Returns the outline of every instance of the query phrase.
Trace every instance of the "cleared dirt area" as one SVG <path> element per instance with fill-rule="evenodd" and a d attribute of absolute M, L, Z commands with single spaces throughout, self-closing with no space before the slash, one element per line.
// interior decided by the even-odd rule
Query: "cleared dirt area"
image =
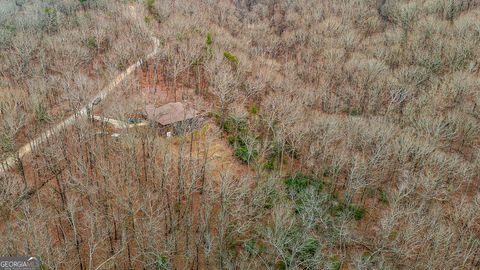
<path fill-rule="evenodd" d="M 213 266 L 203 254 L 208 251 L 201 242 L 205 235 L 217 236 L 219 223 L 218 216 L 221 210 L 221 204 L 218 199 L 227 180 L 229 184 L 254 176 L 249 167 L 239 162 L 223 133 L 213 121 L 208 121 L 197 130 L 168 139 L 153 126 L 145 125 L 120 129 L 110 122 L 121 123 L 114 119 L 110 121 L 99 121 L 98 117 L 113 117 L 128 122 L 129 118 L 143 118 L 142 109 L 147 104 L 158 106 L 174 101 L 194 102 L 202 113 L 209 111 L 209 104 L 190 87 L 187 79 L 172 83 L 163 76 L 164 71 L 147 62 L 142 65 L 132 76 L 117 85 L 118 89 L 102 97 L 105 102 L 92 102 L 95 118 L 68 118 L 67 122 L 38 145 L 41 150 L 30 155 L 24 154 L 19 168 L 11 172 L 17 174 L 18 185 L 29 187 L 18 194 L 18 199 L 12 201 L 8 212 L 2 213 L 2 218 L 11 222 L 18 220 L 27 205 L 36 202 L 28 211 L 43 214 L 33 216 L 45 225 L 43 235 L 51 250 L 75 255 L 48 266 L 60 269 L 85 268 L 86 264 L 121 269 L 140 269 L 150 262 L 154 264 L 162 255 L 176 265 L 201 269 L 209 269 Z M 146 220 L 155 223 L 156 234 L 163 236 L 149 244 Z M 42 217 L 54 216 L 56 221 L 47 225 Z M 148 254 L 149 245 L 154 246 L 158 254 Z M 0 232 L 8 233 L 9 227 L 0 225 Z M 18 229 L 23 226 L 14 222 L 9 224 Z M 103 224 L 104 228 L 98 228 L 94 223 Z M 212 216 L 207 225 L 204 218 Z M 95 259 L 88 259 L 94 251 Z M 48 253 L 43 256 L 48 263 Z M 183 78 L 188 78 L 189 74 L 185 73 Z M 62 205 L 60 210 L 54 205 Z"/>
<path fill-rule="evenodd" d="M 182 72 L 175 81 L 166 77 L 165 63 L 153 60 L 144 63 L 135 73 L 133 77 L 121 85 L 119 90 L 114 93 L 100 106 L 94 107 L 94 113 L 108 118 L 119 119 L 125 121 L 129 118 L 144 118 L 146 113 L 145 109 L 148 104 L 157 107 L 173 102 L 182 102 L 190 105 L 202 114 L 211 111 L 211 104 L 202 96 L 195 93 L 193 82 L 193 75 L 188 71 Z"/>

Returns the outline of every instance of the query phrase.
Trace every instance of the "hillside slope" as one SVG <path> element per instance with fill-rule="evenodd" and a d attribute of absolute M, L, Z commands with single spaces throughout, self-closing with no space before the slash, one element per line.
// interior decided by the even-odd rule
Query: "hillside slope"
<path fill-rule="evenodd" d="M 0 255 L 32 254 L 39 256 L 47 269 L 479 269 L 480 265 L 480 106 L 480 2 L 473 0 L 359 0 L 289 1 L 268 0 L 164 1 L 65 1 L 26 2 L 24 7 L 5 4 L 8 16 L 1 16 L 0 45 L 9 53 L 0 53 L 1 111 L 0 147 L 4 156 L 15 151 L 19 143 L 64 116 L 60 100 L 66 100 L 71 111 L 94 95 L 106 81 L 149 51 L 148 30 L 160 40 L 160 51 L 136 76 L 129 77 L 96 113 L 126 121 L 151 98 L 174 97 L 205 113 L 205 125 L 195 131 L 168 139 L 155 125 L 120 130 L 114 139 L 110 126 L 86 120 L 78 122 L 36 152 L 23 158 L 18 168 L 0 176 L 0 250 Z M 30 14 L 44 23 L 30 36 L 32 25 L 14 14 Z M 137 20 L 128 19 L 128 5 L 134 5 L 140 14 Z M 72 41 L 69 49 L 62 40 Z M 62 96 L 53 92 L 66 89 Z"/>

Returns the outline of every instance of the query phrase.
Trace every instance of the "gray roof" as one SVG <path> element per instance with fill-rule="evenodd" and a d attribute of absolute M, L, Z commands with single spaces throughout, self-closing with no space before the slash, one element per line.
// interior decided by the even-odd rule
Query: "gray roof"
<path fill-rule="evenodd" d="M 147 119 L 161 124 L 162 125 L 168 125 L 190 119 L 195 118 L 198 112 L 192 108 L 187 108 L 183 103 L 179 102 L 175 102 L 173 103 L 169 103 L 165 105 L 161 106 L 157 108 L 153 105 L 147 105 L 146 107 Z"/>

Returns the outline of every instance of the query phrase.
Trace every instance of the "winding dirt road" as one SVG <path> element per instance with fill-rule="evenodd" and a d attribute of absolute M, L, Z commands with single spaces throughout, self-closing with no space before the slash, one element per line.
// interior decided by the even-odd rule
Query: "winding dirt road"
<path fill-rule="evenodd" d="M 153 40 L 154 46 L 153 51 L 144 58 L 139 60 L 135 63 L 128 67 L 125 71 L 120 74 L 112 81 L 88 103 L 73 115 L 64 120 L 52 128 L 42 133 L 37 137 L 26 144 L 19 148 L 17 152 L 9 157 L 0 164 L 0 174 L 2 174 L 14 167 L 18 160 L 31 152 L 52 137 L 73 124 L 78 118 L 86 117 L 89 111 L 103 101 L 115 88 L 121 82 L 144 62 L 154 57 L 159 52 L 159 40 L 153 36 L 149 37 Z"/>
<path fill-rule="evenodd" d="M 118 129 L 125 129 L 138 127 L 147 126 L 150 124 L 148 121 L 146 121 L 138 123 L 129 123 L 122 121 L 110 118 L 107 118 L 102 116 L 94 115 L 93 118 L 94 119 L 101 122 L 110 124 L 113 128 Z"/>

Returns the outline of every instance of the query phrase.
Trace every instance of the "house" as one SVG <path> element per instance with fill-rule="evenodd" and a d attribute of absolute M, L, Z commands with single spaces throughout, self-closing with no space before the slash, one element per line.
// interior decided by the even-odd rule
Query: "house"
<path fill-rule="evenodd" d="M 146 105 L 146 117 L 151 123 L 155 123 L 159 125 L 167 131 L 172 131 L 178 134 L 195 128 L 197 121 L 198 112 L 194 109 L 180 102 L 173 102 L 157 107 L 153 105 Z"/>

